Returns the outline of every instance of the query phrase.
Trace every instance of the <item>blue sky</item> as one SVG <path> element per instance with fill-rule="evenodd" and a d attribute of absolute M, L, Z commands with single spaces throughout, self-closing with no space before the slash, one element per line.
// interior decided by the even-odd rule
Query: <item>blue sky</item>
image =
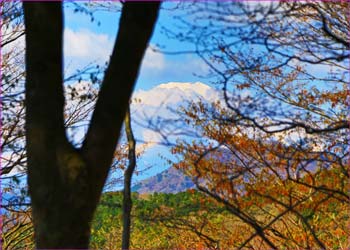
<path fill-rule="evenodd" d="M 100 11 L 94 12 L 94 19 L 93 23 L 90 16 L 79 12 L 74 13 L 74 3 L 66 3 L 65 12 L 65 68 L 67 76 L 72 72 L 85 66 L 91 63 L 97 63 L 102 64 L 107 61 L 112 49 L 118 29 L 120 11 Z M 141 95 L 143 90 L 150 91 L 146 93 L 155 100 L 159 99 L 159 95 L 166 94 L 175 91 L 170 89 L 162 89 L 158 88 L 160 83 L 175 82 L 202 82 L 209 85 L 212 79 L 202 78 L 192 75 L 196 73 L 204 76 L 208 69 L 204 62 L 194 54 L 168 55 L 147 50 L 140 72 L 135 91 Z M 176 20 L 173 19 L 175 15 L 179 14 L 178 10 L 166 10 L 177 2 L 164 2 L 150 44 L 155 47 L 158 44 L 166 46 L 166 51 L 174 51 L 193 50 L 193 45 L 178 42 L 176 39 L 171 40 L 165 37 L 161 32 L 162 26 L 171 27 Z M 137 177 L 137 179 L 143 178 L 155 174 L 169 166 L 158 156 L 162 155 L 170 158 L 169 148 L 153 146 L 147 152 L 139 161 L 141 168 L 146 167 L 151 167 L 149 171 Z M 325 74 L 330 69 L 326 66 L 317 65 L 308 68 L 308 72 L 317 75 Z M 135 132 L 138 138 L 145 140 L 156 136 L 151 133 L 147 133 L 143 130 L 135 125 Z M 186 97 L 190 99 L 201 89 L 192 89 L 190 93 L 186 92 Z M 142 111 L 149 107 L 147 105 L 140 110 Z M 161 112 L 167 112 L 164 108 Z"/>
<path fill-rule="evenodd" d="M 74 7 L 72 3 L 68 3 L 65 9 L 65 68 L 68 73 L 75 69 L 80 68 L 92 62 L 102 64 L 107 61 L 112 49 L 118 29 L 118 23 L 120 12 L 117 6 L 114 11 L 102 11 L 94 12 L 94 19 L 93 23 L 90 16 L 79 12 L 74 13 Z M 208 68 L 200 58 L 194 54 L 186 54 L 170 55 L 158 53 L 148 49 L 145 55 L 135 90 L 136 93 L 142 90 L 153 91 L 153 99 L 160 98 L 156 95 L 167 91 L 155 88 L 161 83 L 174 82 L 202 82 L 210 85 L 211 79 L 194 76 L 194 73 L 204 75 L 208 72 Z M 173 39 L 171 40 L 162 34 L 162 26 L 171 27 L 175 23 L 174 16 L 179 14 L 179 10 L 166 10 L 176 2 L 164 2 L 159 16 L 154 33 L 149 45 L 155 47 L 158 43 L 162 46 L 166 46 L 165 50 L 170 51 L 175 51 L 194 50 L 193 45 L 187 44 Z M 167 167 L 160 160 L 158 153 L 167 154 L 167 149 L 157 147 L 153 147 L 144 157 L 145 164 L 157 165 L 158 169 L 153 169 L 149 173 L 153 174 Z M 319 76 L 323 73 L 327 72 L 328 67 L 318 65 L 314 66 L 308 65 L 308 72 Z M 145 140 L 145 133 L 138 128 L 135 133 Z M 259 52 L 259 48 L 256 48 L 255 52 Z M 236 81 L 240 79 L 235 76 Z M 318 88 L 321 84 L 317 82 Z"/>
<path fill-rule="evenodd" d="M 65 44 L 68 46 L 65 60 L 66 64 L 65 67 L 69 73 L 73 69 L 81 67 L 99 58 L 98 62 L 102 62 L 108 58 L 108 52 L 112 52 L 112 48 L 117 32 L 120 12 L 116 11 L 99 11 L 94 13 L 94 19 L 93 23 L 90 16 L 81 12 L 74 13 L 74 6 L 71 4 L 67 4 L 65 10 Z M 136 90 L 141 88 L 147 90 L 161 83 L 170 82 L 193 82 L 203 80 L 193 75 L 193 73 L 198 73 L 204 76 L 207 71 L 206 65 L 195 54 L 173 55 L 166 55 L 148 50 L 146 54 L 136 86 Z M 160 33 L 162 25 L 170 26 L 173 22 L 173 16 L 177 11 L 168 11 L 163 9 L 160 14 L 157 24 L 150 43 L 152 47 L 157 44 L 166 45 L 168 50 L 176 51 L 181 50 L 193 49 L 192 45 L 180 43 L 173 39 L 168 39 Z M 80 55 L 78 50 L 83 50 L 85 43 L 92 55 L 86 57 L 83 51 Z M 175 3 L 163 3 L 163 7 L 169 7 Z M 99 46 L 101 46 L 101 56 L 97 55 Z M 97 42 L 97 49 L 91 49 L 95 42 Z M 76 46 L 71 46 L 75 39 Z"/>
<path fill-rule="evenodd" d="M 193 84 L 193 89 L 182 91 L 181 87 L 177 88 L 181 82 L 188 82 L 192 83 L 200 81 L 206 83 L 210 82 L 194 76 L 193 73 L 205 74 L 207 69 L 205 63 L 194 54 L 174 55 L 165 55 L 147 50 L 141 69 L 135 90 L 139 97 L 143 97 L 144 100 L 148 99 L 147 105 L 132 106 L 132 111 L 141 115 L 145 113 L 155 116 L 152 112 L 160 113 L 169 118 L 166 106 L 159 105 L 160 102 L 169 103 L 174 107 L 180 103 L 174 102 L 178 97 L 171 98 L 170 94 L 178 95 L 183 94 L 187 100 L 193 99 L 208 86 L 203 85 Z M 66 3 L 64 11 L 65 22 L 64 31 L 64 63 L 65 77 L 89 64 L 94 63 L 102 64 L 107 61 L 112 50 L 118 27 L 120 12 L 116 11 L 100 11 L 94 12 L 94 19 L 93 23 L 90 16 L 80 12 L 74 13 L 74 3 Z M 138 161 L 139 171 L 149 167 L 149 170 L 135 177 L 136 180 L 151 176 L 169 167 L 160 156 L 164 156 L 171 159 L 169 148 L 158 146 L 157 143 L 152 143 L 152 146 L 147 145 L 147 150 Z M 189 45 L 181 44 L 175 40 L 169 40 L 160 33 L 161 25 L 171 26 L 173 16 L 176 12 L 162 9 L 152 38 L 150 43 L 153 47 L 157 44 L 166 45 L 168 50 L 174 51 L 192 49 Z M 142 141 L 156 141 L 157 135 L 133 123 L 135 137 L 141 141 L 137 144 L 142 147 Z M 167 88 L 158 88 L 161 83 L 175 82 L 175 89 Z M 79 133 L 77 141 L 84 136 L 85 129 L 83 128 Z M 171 7 L 175 2 L 168 2 L 163 4 L 163 7 Z M 24 46 L 24 37 L 15 46 Z M 135 114 L 134 119 L 138 119 Z M 157 105 L 161 108 L 157 109 Z"/>
<path fill-rule="evenodd" d="M 94 22 L 89 15 L 79 12 L 74 12 L 74 4 L 68 2 L 65 9 L 65 70 L 67 75 L 75 70 L 83 67 L 90 63 L 98 63 L 102 64 L 107 60 L 109 55 L 112 51 L 112 47 L 118 30 L 118 24 L 120 15 L 120 11 L 100 11 L 94 12 Z M 135 89 L 135 93 L 139 93 L 138 97 L 147 97 L 151 96 L 156 100 L 161 98 L 167 103 L 172 100 L 163 97 L 177 91 L 167 88 L 157 88 L 158 84 L 172 82 L 200 82 L 208 83 L 210 79 L 205 79 L 194 76 L 193 73 L 205 75 L 208 69 L 203 61 L 194 54 L 168 55 L 158 53 L 148 49 L 144 58 L 141 69 Z M 178 12 L 164 9 L 173 6 L 174 2 L 163 3 L 163 8 L 160 13 L 150 44 L 152 46 L 159 44 L 166 47 L 167 51 L 191 50 L 193 45 L 178 42 L 175 40 L 170 40 L 160 33 L 162 25 L 169 27 L 173 22 L 173 15 Z M 155 174 L 165 169 L 170 166 L 159 156 L 164 156 L 167 158 L 172 158 L 168 148 L 152 144 L 138 161 L 139 170 L 150 168 L 133 179 L 139 180 Z M 157 135 L 151 131 L 147 131 L 141 127 L 133 124 L 135 136 L 141 140 L 157 140 Z M 150 100 L 147 104 L 133 107 L 134 112 L 139 114 L 146 113 L 151 113 L 156 104 Z M 184 93 L 187 98 L 192 98 L 200 92 L 201 85 L 197 85 L 197 90 L 192 89 L 188 92 Z M 168 117 L 165 105 L 157 111 Z M 172 102 L 171 105 L 177 105 L 177 103 Z M 176 93 L 181 94 L 181 89 Z M 134 119 L 137 119 L 136 114 Z"/>

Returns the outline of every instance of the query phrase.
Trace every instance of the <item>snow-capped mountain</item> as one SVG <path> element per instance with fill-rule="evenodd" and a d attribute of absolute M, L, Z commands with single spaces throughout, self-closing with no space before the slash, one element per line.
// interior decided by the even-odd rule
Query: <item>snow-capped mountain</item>
<path fill-rule="evenodd" d="M 140 90 L 136 91 L 133 97 L 141 100 L 141 104 L 146 105 L 159 107 L 160 105 L 179 104 L 184 101 L 189 101 L 199 99 L 210 101 L 216 101 L 219 97 L 218 91 L 207 85 L 203 83 L 199 82 L 192 83 L 184 82 L 170 82 L 161 84 L 149 90 Z"/>
<path fill-rule="evenodd" d="M 176 119 L 176 114 L 174 111 L 181 106 L 186 107 L 189 102 L 202 100 L 202 101 L 210 103 L 216 101 L 220 98 L 220 92 L 217 90 L 203 83 L 199 82 L 192 83 L 186 82 L 170 82 L 157 85 L 157 86 L 149 90 L 139 90 L 134 93 L 133 98 L 133 102 L 131 106 L 132 118 L 135 122 L 135 126 L 137 127 L 136 136 L 140 141 L 148 142 L 153 144 L 159 141 L 159 134 L 156 133 L 148 128 L 151 122 L 156 120 L 160 121 L 166 119 Z"/>
<path fill-rule="evenodd" d="M 185 107 L 189 102 L 203 100 L 201 101 L 210 103 L 218 100 L 221 92 L 201 82 L 189 83 L 191 82 L 171 82 L 160 84 L 149 90 L 138 90 L 134 92 L 131 108 L 131 114 L 132 124 L 137 144 L 137 150 L 142 153 L 138 161 L 138 169 L 142 173 L 139 175 L 135 175 L 133 179 L 137 182 L 148 177 L 154 176 L 170 167 L 168 163 L 162 157 L 173 160 L 170 151 L 170 147 L 166 147 L 159 145 L 165 140 L 159 132 L 166 132 L 173 131 L 177 132 L 183 129 L 187 129 L 182 121 L 170 122 L 177 119 L 177 115 L 174 111 L 181 106 Z M 151 128 L 155 123 L 164 121 L 168 121 L 162 124 L 162 131 L 157 131 Z M 180 139 L 181 134 L 175 133 L 168 137 L 169 141 L 175 142 L 176 139 Z M 142 170 L 147 169 L 146 172 Z"/>

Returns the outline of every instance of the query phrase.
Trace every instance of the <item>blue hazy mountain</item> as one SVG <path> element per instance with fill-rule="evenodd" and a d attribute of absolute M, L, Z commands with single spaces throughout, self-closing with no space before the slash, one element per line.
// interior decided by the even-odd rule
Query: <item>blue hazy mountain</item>
<path fill-rule="evenodd" d="M 173 167 L 170 167 L 164 171 L 153 176 L 145 179 L 139 182 L 131 188 L 133 192 L 144 193 L 176 193 L 195 188 L 195 185 L 189 177 L 184 175 L 181 171 Z"/>

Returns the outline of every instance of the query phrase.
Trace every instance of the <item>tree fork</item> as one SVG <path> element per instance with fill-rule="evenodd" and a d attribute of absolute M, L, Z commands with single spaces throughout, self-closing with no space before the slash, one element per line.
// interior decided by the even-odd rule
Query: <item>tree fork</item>
<path fill-rule="evenodd" d="M 136 78 L 157 18 L 160 2 L 138 3 L 126 2 L 123 6 L 119 29 L 112 56 L 103 81 L 97 102 L 87 134 L 81 149 L 74 148 L 67 139 L 64 124 L 63 59 L 63 18 L 61 2 L 23 2 L 26 33 L 26 140 L 28 163 L 28 184 L 32 205 L 36 247 L 41 248 L 55 248 L 64 249 L 68 248 L 81 249 L 88 249 L 90 233 L 90 224 L 101 194 L 113 157 L 114 152 Z"/>

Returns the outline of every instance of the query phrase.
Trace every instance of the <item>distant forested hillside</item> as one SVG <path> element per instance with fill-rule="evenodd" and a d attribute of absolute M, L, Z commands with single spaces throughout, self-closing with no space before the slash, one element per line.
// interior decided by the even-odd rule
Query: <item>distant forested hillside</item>
<path fill-rule="evenodd" d="M 244 241 L 247 235 L 255 234 L 251 228 L 235 216 L 222 205 L 196 190 L 191 189 L 187 191 L 174 194 L 168 193 L 141 194 L 133 193 L 133 199 L 131 243 L 131 249 L 234 249 L 239 241 Z M 122 192 L 111 192 L 103 194 L 93 222 L 90 248 L 95 249 L 114 250 L 121 248 L 122 218 Z M 327 230 L 322 230 L 318 237 L 335 247 L 331 249 L 345 249 L 349 235 L 345 227 L 341 229 L 338 224 L 345 225 L 349 218 L 347 211 L 341 203 L 337 205 L 330 203 L 324 210 L 329 212 L 318 216 L 310 215 L 309 221 L 317 224 L 318 227 L 327 228 Z M 273 235 L 274 243 L 284 249 L 292 249 L 297 242 L 308 236 L 305 232 L 299 230 L 301 221 L 291 213 L 287 215 L 287 220 L 275 224 L 275 231 L 268 232 Z M 255 206 L 244 207 L 245 211 L 255 215 L 261 221 L 268 219 L 263 211 Z M 261 239 L 254 237 L 248 245 L 254 249 L 261 244 Z M 278 235 L 278 231 L 285 231 L 290 234 L 291 240 L 285 240 Z M 278 208 L 271 204 L 265 204 L 265 209 L 277 214 Z M 303 213 L 308 214 L 310 209 L 306 208 Z"/>
<path fill-rule="evenodd" d="M 188 190 L 188 191 L 175 194 L 158 193 L 150 194 L 141 194 L 133 193 L 132 231 L 131 238 L 131 249 L 177 249 L 203 247 L 213 247 L 218 246 L 220 239 L 223 235 L 216 234 L 215 238 L 213 233 L 218 231 L 228 220 L 230 216 L 223 207 L 215 203 L 213 200 L 194 190 Z M 118 249 L 121 245 L 121 241 L 122 223 L 121 225 L 122 212 L 121 208 L 122 202 L 122 193 L 118 192 L 110 192 L 103 195 L 94 220 L 90 247 L 94 249 Z"/>

